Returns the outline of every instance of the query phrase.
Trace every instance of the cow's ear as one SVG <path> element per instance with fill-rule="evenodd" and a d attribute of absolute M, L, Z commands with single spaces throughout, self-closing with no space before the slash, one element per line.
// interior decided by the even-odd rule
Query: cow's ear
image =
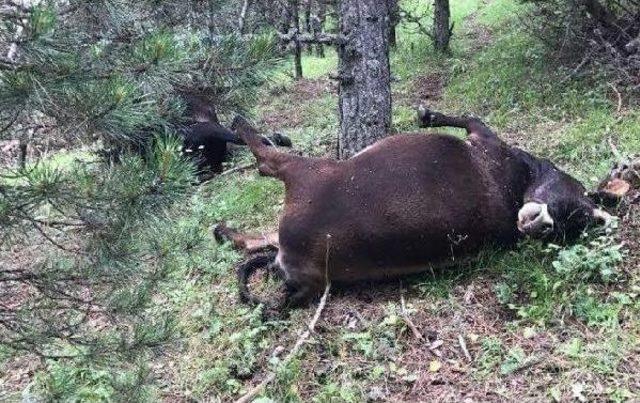
<path fill-rule="evenodd" d="M 595 203 L 610 207 L 616 206 L 625 196 L 630 190 L 631 186 L 627 181 L 615 178 L 617 179 L 612 179 L 602 184 L 598 190 L 589 193 L 588 195 Z"/>

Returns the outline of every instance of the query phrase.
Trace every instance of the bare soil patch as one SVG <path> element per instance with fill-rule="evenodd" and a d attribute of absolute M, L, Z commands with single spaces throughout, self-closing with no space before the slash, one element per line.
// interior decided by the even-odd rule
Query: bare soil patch
<path fill-rule="evenodd" d="M 276 96 L 279 98 L 278 104 L 274 106 L 269 98 L 260 105 L 260 109 L 265 111 L 258 123 L 273 130 L 278 130 L 285 127 L 292 128 L 306 125 L 305 124 L 304 108 L 313 103 L 313 99 L 318 99 L 329 94 L 337 94 L 337 88 L 336 84 L 326 77 L 315 79 L 303 79 L 296 81 L 289 87 L 283 87 L 273 91 L 267 96 L 271 97 Z"/>
<path fill-rule="evenodd" d="M 443 72 L 439 71 L 435 71 L 420 76 L 414 79 L 408 90 L 403 92 L 394 94 L 394 96 L 400 104 L 404 104 L 410 106 L 416 106 L 421 104 L 428 105 L 434 102 L 439 101 L 442 97 L 446 79 Z"/>
<path fill-rule="evenodd" d="M 479 12 L 485 7 L 482 7 L 468 17 L 465 22 L 466 31 L 464 35 L 468 40 L 470 46 L 468 50 L 471 54 L 477 52 L 494 43 L 494 37 L 489 27 L 478 22 Z"/>

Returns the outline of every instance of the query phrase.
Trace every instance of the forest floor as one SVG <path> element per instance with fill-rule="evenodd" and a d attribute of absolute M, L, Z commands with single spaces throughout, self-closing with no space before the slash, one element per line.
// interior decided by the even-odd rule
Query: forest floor
<path fill-rule="evenodd" d="M 276 380 L 265 389 L 259 402 L 278 401 L 542 401 L 639 401 L 640 397 L 640 205 L 623 208 L 618 231 L 591 235 L 572 246 L 549 246 L 527 240 L 511 251 L 486 250 L 476 259 L 451 268 L 388 283 L 368 283 L 345 289 L 333 289 L 318 325 L 299 356 L 284 366 L 281 361 L 307 326 L 317 307 L 295 310 L 285 319 L 263 321 L 262 308 L 251 308 L 239 303 L 234 267 L 242 258 L 227 245 L 216 246 L 211 235 L 212 226 L 221 221 L 251 232 L 275 230 L 283 199 L 283 184 L 248 170 L 216 178 L 199 188 L 180 226 L 202 232 L 208 246 L 184 256 L 183 270 L 173 274 L 159 304 L 173 307 L 178 315 L 179 340 L 169 349 L 149 359 L 155 395 L 164 401 L 233 401 L 276 369 Z M 616 93 L 605 80 L 563 80 L 572 69 L 558 67 L 542 46 L 523 30 L 519 21 L 526 9 L 511 0 L 466 0 L 451 2 L 456 28 L 451 57 L 435 57 L 425 38 L 404 27 L 399 30 L 399 43 L 392 56 L 394 112 L 393 123 L 395 132 L 427 132 L 415 124 L 415 107 L 420 103 L 442 112 L 479 115 L 508 142 L 551 159 L 593 189 L 616 159 L 610 142 L 623 154 L 640 153 L 640 112 L 626 97 L 619 109 Z M 304 57 L 304 80 L 294 81 L 280 70 L 264 91 L 261 102 L 254 111 L 254 120 L 264 132 L 277 131 L 292 137 L 295 151 L 305 155 L 332 155 L 338 128 L 336 84 L 328 78 L 338 61 L 330 51 L 326 58 Z M 251 156 L 244 151 L 231 164 L 251 162 Z M 604 269 L 612 271 L 602 282 Z M 87 383 L 100 381 L 87 376 Z M 265 293 L 275 286 L 267 283 Z"/>
<path fill-rule="evenodd" d="M 277 380 L 264 390 L 265 401 L 357 401 L 370 400 L 413 401 L 640 400 L 640 302 L 640 267 L 636 240 L 640 231 L 640 214 L 637 206 L 627 211 L 618 233 L 593 235 L 574 247 L 552 247 L 525 241 L 514 251 L 486 251 L 477 259 L 456 268 L 384 284 L 363 284 L 347 289 L 335 289 L 311 339 L 297 358 L 284 367 L 279 362 L 305 329 L 317 307 L 294 311 L 286 320 L 262 322 L 260 308 L 252 310 L 238 303 L 232 265 L 242 258 L 221 247 L 217 253 L 225 254 L 217 262 L 229 271 L 224 275 L 186 277 L 191 300 L 183 306 L 199 325 L 187 326 L 184 345 L 172 360 L 171 379 L 163 397 L 232 400 L 262 380 L 270 370 L 277 369 Z M 552 159 L 593 188 L 615 159 L 608 144 L 611 137 L 623 155 L 640 151 L 640 114 L 630 105 L 618 109 L 616 95 L 607 84 L 572 80 L 561 83 L 571 69 L 561 69 L 549 62 L 550 55 L 519 26 L 518 17 L 524 10 L 510 1 L 467 1 L 452 3 L 457 29 L 451 58 L 435 58 L 424 39 L 403 27 L 392 61 L 395 131 L 416 132 L 415 108 L 419 103 L 450 113 L 475 113 L 497 129 L 506 141 Z M 336 84 L 328 78 L 336 65 L 335 53 L 324 58 L 304 57 L 305 79 L 296 82 L 282 75 L 269 86 L 255 112 L 256 123 L 266 132 L 279 131 L 293 138 L 296 151 L 306 155 L 332 155 L 338 130 Z M 283 196 L 282 184 L 249 171 L 213 181 L 202 190 L 205 222 L 227 221 L 230 225 L 253 231 L 275 230 Z M 589 280 L 584 271 L 616 265 L 615 279 L 603 284 Z M 625 257 L 616 255 L 618 244 L 625 243 Z"/>

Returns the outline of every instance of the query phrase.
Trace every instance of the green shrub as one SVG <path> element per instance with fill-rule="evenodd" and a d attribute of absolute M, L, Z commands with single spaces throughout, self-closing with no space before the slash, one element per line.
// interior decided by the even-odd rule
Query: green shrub
<path fill-rule="evenodd" d="M 564 314 L 574 315 L 592 324 L 610 322 L 612 315 L 617 317 L 618 310 L 608 303 L 604 305 L 603 301 L 608 296 L 606 286 L 622 280 L 622 274 L 619 268 L 624 256 L 622 245 L 618 243 L 610 236 L 601 236 L 591 240 L 583 239 L 582 243 L 566 247 L 551 245 L 545 249 L 540 243 L 523 244 L 523 252 L 508 254 L 502 263 L 505 265 L 501 281 L 496 285 L 495 290 L 498 300 L 509 308 L 515 311 L 520 318 L 540 322 L 560 320 Z M 617 301 L 610 303 L 619 306 L 621 302 Z"/>

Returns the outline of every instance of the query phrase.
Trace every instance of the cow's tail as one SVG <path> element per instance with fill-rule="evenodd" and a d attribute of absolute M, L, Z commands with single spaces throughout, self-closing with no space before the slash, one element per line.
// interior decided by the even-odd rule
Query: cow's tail
<path fill-rule="evenodd" d="M 253 295 L 250 291 L 248 286 L 248 282 L 251 276 L 256 270 L 263 269 L 268 272 L 277 271 L 277 264 L 274 262 L 277 255 L 277 251 L 270 251 L 268 252 L 253 256 L 237 266 L 237 272 L 239 288 L 239 293 L 241 302 L 253 305 L 262 304 L 267 307 L 275 307 L 275 304 L 271 303 Z"/>
<path fill-rule="evenodd" d="M 266 144 L 263 137 L 259 135 L 257 131 L 244 117 L 237 115 L 232 123 L 231 130 L 235 131 L 238 135 L 248 146 L 258 161 L 258 169 L 262 175 L 275 177 L 283 180 L 286 172 L 283 168 L 289 163 L 298 157 L 289 154 L 283 153 L 272 147 Z"/>

